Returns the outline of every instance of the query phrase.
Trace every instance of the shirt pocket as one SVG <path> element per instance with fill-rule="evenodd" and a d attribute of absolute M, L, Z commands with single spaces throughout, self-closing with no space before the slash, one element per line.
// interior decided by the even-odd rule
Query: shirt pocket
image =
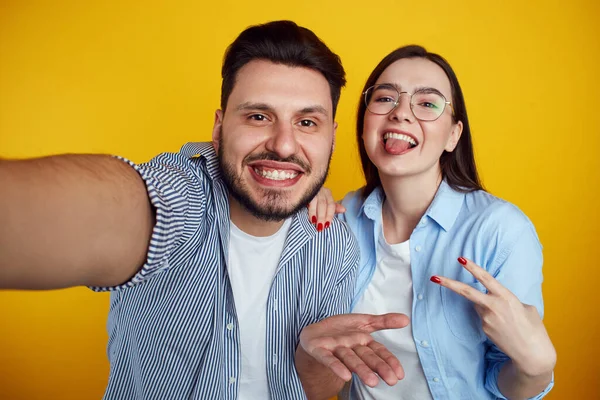
<path fill-rule="evenodd" d="M 480 343 L 486 338 L 482 328 L 482 322 L 474 307 L 474 303 L 449 289 L 445 288 L 441 288 L 441 297 L 444 316 L 450 331 L 458 340 L 471 342 Z M 485 287 L 478 282 L 468 284 L 472 287 L 485 294 Z"/>

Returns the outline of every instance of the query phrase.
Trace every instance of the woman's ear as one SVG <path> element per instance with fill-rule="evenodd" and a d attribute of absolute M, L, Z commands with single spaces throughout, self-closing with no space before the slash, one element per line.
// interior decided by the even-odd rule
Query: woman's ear
<path fill-rule="evenodd" d="M 445 149 L 448 152 L 452 152 L 455 148 L 461 136 L 463 129 L 463 125 L 462 121 L 458 121 L 457 123 L 453 124 L 451 133 L 446 144 Z"/>

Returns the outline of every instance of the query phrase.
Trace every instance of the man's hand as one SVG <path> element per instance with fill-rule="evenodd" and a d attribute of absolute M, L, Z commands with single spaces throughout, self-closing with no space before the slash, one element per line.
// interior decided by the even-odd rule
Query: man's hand
<path fill-rule="evenodd" d="M 406 327 L 410 320 L 405 314 L 391 313 L 382 315 L 354 314 L 348 314 L 333 316 L 306 327 L 302 331 L 300 337 L 300 345 L 304 351 L 333 372 L 337 376 L 345 381 L 349 381 L 354 373 L 367 385 L 373 387 L 377 385 L 380 377 L 390 386 L 396 384 L 399 380 L 404 378 L 404 371 L 398 359 L 384 346 L 373 339 L 371 333 L 386 329 L 398 329 Z"/>

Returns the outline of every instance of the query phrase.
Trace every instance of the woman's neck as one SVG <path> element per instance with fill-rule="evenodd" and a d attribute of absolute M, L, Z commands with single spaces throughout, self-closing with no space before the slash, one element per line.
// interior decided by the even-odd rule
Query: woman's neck
<path fill-rule="evenodd" d="M 441 182 L 441 174 L 439 173 L 426 177 L 419 175 L 404 177 L 381 177 L 382 187 L 385 193 L 385 199 L 382 210 L 382 215 L 384 234 L 387 242 L 391 244 L 401 243 L 409 239 L 412 233 L 433 200 Z"/>

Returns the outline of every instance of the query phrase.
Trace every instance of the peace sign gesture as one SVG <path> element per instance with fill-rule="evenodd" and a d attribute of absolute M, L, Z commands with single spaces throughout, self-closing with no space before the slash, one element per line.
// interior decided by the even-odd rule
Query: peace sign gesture
<path fill-rule="evenodd" d="M 516 369 L 529 376 L 538 376 L 552 371 L 556 361 L 556 353 L 538 312 L 536 308 L 530 305 L 524 304 L 510 291 L 485 270 L 471 261 L 461 257 L 457 260 L 469 272 L 488 290 L 487 294 L 481 292 L 465 283 L 442 277 L 432 276 L 431 281 L 457 293 L 474 303 L 475 309 L 481 318 L 483 331 L 492 342 L 511 359 Z"/>

